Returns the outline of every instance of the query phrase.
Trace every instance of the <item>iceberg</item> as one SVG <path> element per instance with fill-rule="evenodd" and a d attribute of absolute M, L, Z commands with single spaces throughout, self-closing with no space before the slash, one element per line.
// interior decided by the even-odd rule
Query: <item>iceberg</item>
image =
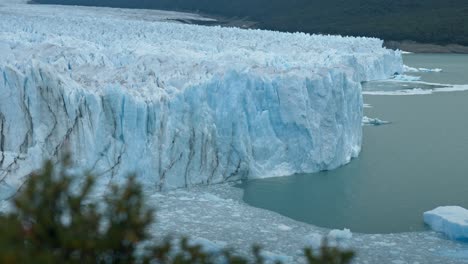
<path fill-rule="evenodd" d="M 348 162 L 359 154 L 361 147 L 363 105 L 360 82 L 387 78 L 404 70 L 400 52 L 384 49 L 380 39 L 316 35 L 189 25 L 154 21 L 146 17 L 148 13 L 144 9 L 139 17 L 127 18 L 128 10 L 118 9 L 101 16 L 98 8 L 83 10 L 79 7 L 70 7 L 3 4 L 0 8 L 0 151 L 0 182 L 5 186 L 19 186 L 32 171 L 40 168 L 44 159 L 56 159 L 63 153 L 72 150 L 76 165 L 92 172 L 104 183 L 122 181 L 129 173 L 136 173 L 145 186 L 162 190 L 250 178 L 270 177 L 334 169 Z"/>
<path fill-rule="evenodd" d="M 461 240 L 468 241 L 468 210 L 462 207 L 458 206 L 442 206 L 430 211 L 425 212 L 423 216 L 424 222 L 430 226 L 433 230 L 444 233 L 448 237 L 453 240 Z"/>

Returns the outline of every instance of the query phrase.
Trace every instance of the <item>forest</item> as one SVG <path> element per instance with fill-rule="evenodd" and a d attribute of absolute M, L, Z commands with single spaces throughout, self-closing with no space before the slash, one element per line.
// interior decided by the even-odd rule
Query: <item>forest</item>
<path fill-rule="evenodd" d="M 46 4 L 66 4 L 134 8 L 160 9 L 195 12 L 204 14 L 231 17 L 244 18 L 258 22 L 258 28 L 292 32 L 300 31 L 310 33 L 335 34 L 359 36 L 379 37 L 385 40 L 411 40 L 424 43 L 468 45 L 468 0 L 427 0 L 423 1 L 415 0 L 326 0 L 225 0 L 85 0 L 36 0 L 35 2 Z"/>

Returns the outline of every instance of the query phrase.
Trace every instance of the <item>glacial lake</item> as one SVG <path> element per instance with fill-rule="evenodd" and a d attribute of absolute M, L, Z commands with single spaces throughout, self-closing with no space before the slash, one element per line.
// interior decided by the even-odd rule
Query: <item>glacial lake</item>
<path fill-rule="evenodd" d="M 393 122 L 391 124 L 379 126 L 364 126 L 364 135 L 361 155 L 349 164 L 336 170 L 310 174 L 300 174 L 291 176 L 248 181 L 242 184 L 244 191 L 244 201 L 253 206 L 277 212 L 296 220 L 327 228 L 350 228 L 352 232 L 369 233 L 392 233 L 427 230 L 422 219 L 422 213 L 438 206 L 459 205 L 468 208 L 468 92 L 445 92 L 426 95 L 391 96 L 387 95 L 364 95 L 364 102 L 373 108 L 365 108 L 365 115 Z M 457 84 L 468 84 L 468 55 L 412 54 L 404 56 L 405 65 L 420 68 L 441 68 L 443 72 L 412 73 L 413 76 L 421 76 L 423 82 Z M 415 84 L 385 83 L 381 86 L 387 89 L 416 88 L 426 88 Z M 364 90 L 375 90 L 378 83 L 366 83 Z"/>

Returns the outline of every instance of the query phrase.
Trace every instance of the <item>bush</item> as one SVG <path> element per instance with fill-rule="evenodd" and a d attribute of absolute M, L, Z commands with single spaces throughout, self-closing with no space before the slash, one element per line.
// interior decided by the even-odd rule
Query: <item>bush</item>
<path fill-rule="evenodd" d="M 30 176 L 13 200 L 13 211 L 7 214 L 0 215 L 0 263 L 115 263 L 171 263 L 175 264 L 196 263 L 204 264 L 217 263 L 253 263 L 260 264 L 265 263 L 259 247 L 253 247 L 253 257 L 247 258 L 238 255 L 227 249 L 218 254 L 209 254 L 203 251 L 201 246 L 192 246 L 185 237 L 176 241 L 166 238 L 163 243 L 152 243 L 154 238 L 148 230 L 154 219 L 154 211 L 144 206 L 144 198 L 141 187 L 133 176 L 129 178 L 124 186 L 113 185 L 101 201 L 95 201 L 90 198 L 96 179 L 90 174 L 81 177 L 70 173 L 70 161 L 66 157 L 59 166 L 54 166 L 51 161 L 46 162 L 41 171 Z M 323 246 L 317 255 L 310 249 L 305 249 L 305 259 L 310 263 L 350 263 L 354 252 Z M 76 179 L 85 179 L 79 184 Z"/>

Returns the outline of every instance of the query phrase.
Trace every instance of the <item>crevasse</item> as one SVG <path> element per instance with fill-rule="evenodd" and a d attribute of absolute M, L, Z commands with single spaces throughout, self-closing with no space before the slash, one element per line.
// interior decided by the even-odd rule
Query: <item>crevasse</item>
<path fill-rule="evenodd" d="M 61 153 L 71 150 L 77 165 L 94 173 L 104 182 L 123 180 L 129 173 L 136 173 L 145 185 L 162 189 L 223 182 L 229 180 L 278 176 L 333 169 L 346 163 L 359 154 L 362 140 L 362 103 L 361 82 L 386 78 L 403 69 L 400 53 L 382 48 L 382 41 L 377 39 L 283 33 L 268 31 L 186 25 L 122 18 L 116 15 L 99 17 L 64 9 L 53 16 L 45 12 L 22 12 L 21 8 L 4 6 L 0 18 L 0 180 L 3 185 L 18 186 L 29 173 L 39 168 L 45 158 L 56 159 Z"/>

